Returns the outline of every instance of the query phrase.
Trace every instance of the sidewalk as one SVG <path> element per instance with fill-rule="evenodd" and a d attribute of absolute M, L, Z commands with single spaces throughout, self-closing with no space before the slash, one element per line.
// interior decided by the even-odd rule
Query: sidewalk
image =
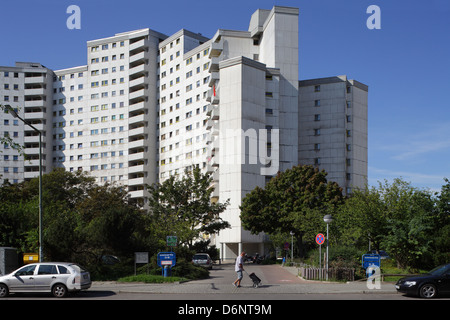
<path fill-rule="evenodd" d="M 101 291 L 112 291 L 118 293 L 140 293 L 161 294 L 168 293 L 209 294 L 234 293 L 243 294 L 318 294 L 329 293 L 333 294 L 344 293 L 357 293 L 361 294 L 382 293 L 397 293 L 393 283 L 382 283 L 379 289 L 370 289 L 365 281 L 361 281 L 346 283 L 333 283 L 317 281 L 309 281 L 293 277 L 296 273 L 296 267 L 266 266 L 260 266 L 252 265 L 249 271 L 255 272 L 262 280 L 260 287 L 254 289 L 249 278 L 244 277 L 241 288 L 237 288 L 232 285 L 232 281 L 234 274 L 232 268 L 222 265 L 219 270 L 213 270 L 209 279 L 190 281 L 181 283 L 159 284 L 133 283 L 105 282 L 93 282 L 90 290 Z M 273 280 L 272 272 L 276 272 L 278 281 Z"/>
<path fill-rule="evenodd" d="M 240 288 L 234 287 L 231 283 L 228 285 L 215 285 L 214 283 L 206 284 L 197 284 L 193 281 L 188 283 L 160 284 L 130 283 L 106 282 L 93 282 L 92 287 L 88 290 L 103 291 L 112 291 L 118 293 L 151 293 L 155 294 L 172 293 L 178 293 L 201 294 L 206 293 L 211 294 L 230 293 L 249 294 L 247 293 L 270 294 L 290 293 L 294 294 L 351 293 L 369 294 L 376 293 L 397 293 L 393 284 L 381 284 L 381 289 L 369 289 L 365 282 L 357 282 L 341 284 L 339 283 L 318 283 L 279 285 L 263 284 L 259 287 L 255 289 L 250 284 L 244 285 Z"/>

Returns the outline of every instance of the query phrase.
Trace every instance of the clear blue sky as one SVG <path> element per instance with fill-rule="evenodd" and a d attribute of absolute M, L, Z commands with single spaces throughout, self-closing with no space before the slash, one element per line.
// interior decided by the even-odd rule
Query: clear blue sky
<path fill-rule="evenodd" d="M 345 74 L 350 78 L 369 85 L 369 184 L 374 185 L 379 180 L 401 177 L 418 187 L 439 190 L 444 183 L 443 178 L 450 177 L 450 0 L 422 0 L 418 1 L 398 0 L 261 0 L 256 1 L 240 0 L 221 1 L 217 0 L 171 1 L 137 0 L 118 1 L 102 0 L 17 0 L 13 1 L 1 1 L 0 8 L 1 28 L 0 65 L 13 65 L 17 61 L 28 61 L 39 62 L 52 69 L 60 69 L 87 64 L 86 41 L 111 36 L 118 33 L 147 27 L 165 34 L 170 35 L 183 28 L 211 37 L 220 28 L 224 29 L 247 30 L 251 14 L 258 8 L 271 9 L 274 5 L 299 7 L 300 80 Z M 70 30 L 66 28 L 67 7 L 74 4 L 81 8 L 81 30 Z M 381 30 L 370 30 L 366 27 L 367 7 L 373 4 L 381 8 Z"/>

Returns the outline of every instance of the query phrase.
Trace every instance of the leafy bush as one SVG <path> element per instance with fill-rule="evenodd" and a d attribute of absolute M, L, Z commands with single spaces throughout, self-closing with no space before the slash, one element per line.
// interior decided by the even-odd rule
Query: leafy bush
<path fill-rule="evenodd" d="M 209 271 L 206 269 L 202 267 L 193 265 L 193 264 L 183 259 L 179 259 L 181 260 L 176 262 L 178 263 L 172 269 L 172 276 L 184 277 L 193 280 L 201 279 L 205 279 L 209 277 Z"/>
<path fill-rule="evenodd" d="M 192 263 L 183 258 L 178 258 L 175 266 L 171 270 L 171 277 L 185 278 L 190 280 L 205 279 L 209 277 L 209 271 L 202 267 L 193 265 Z M 160 276 L 162 276 L 162 268 L 156 265 L 156 257 L 152 257 L 151 261 L 150 266 L 146 265 L 142 266 L 137 269 L 137 273 L 145 275 L 146 274 Z"/>
<path fill-rule="evenodd" d="M 159 283 L 176 282 L 186 280 L 185 278 L 175 277 L 164 277 L 159 275 L 137 274 L 139 275 L 125 277 L 118 279 L 118 282 L 134 282 L 155 283 Z"/>

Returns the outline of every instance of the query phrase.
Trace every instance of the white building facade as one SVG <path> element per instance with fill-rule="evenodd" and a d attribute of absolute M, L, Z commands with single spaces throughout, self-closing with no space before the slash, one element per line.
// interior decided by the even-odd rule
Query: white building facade
<path fill-rule="evenodd" d="M 212 175 L 215 189 L 212 201 L 231 202 L 222 216 L 232 227 L 212 236 L 212 241 L 221 251 L 222 259 L 234 259 L 243 249 L 251 254 L 265 252 L 265 235 L 252 235 L 242 228 L 239 208 L 243 197 L 257 186 L 262 187 L 275 174 L 299 164 L 313 164 L 330 170 L 329 180 L 336 179 L 346 191 L 363 186 L 367 177 L 367 85 L 338 77 L 339 81 L 322 79 L 299 81 L 298 8 L 274 6 L 271 10 L 258 10 L 251 16 L 248 31 L 219 29 L 211 39 L 184 29 L 170 36 L 146 29 L 118 34 L 112 37 L 87 42 L 87 65 L 62 70 L 52 71 L 38 64 L 19 64 L 14 67 L 0 67 L 0 103 L 17 108 L 20 114 L 31 119 L 29 113 L 39 113 L 39 117 L 32 116 L 33 123 L 40 125 L 45 133 L 45 173 L 57 166 L 70 171 L 88 171 L 100 183 L 113 182 L 127 186 L 131 197 L 137 199 L 145 207 L 147 196 L 146 185 L 180 175 L 196 166 Z M 1 162 L 3 181 L 18 182 L 36 177 L 38 172 L 18 155 L 13 167 L 10 162 L 13 152 L 3 146 Z M 36 145 L 30 130 L 7 114 L 2 114 L 0 132 L 12 132 L 17 142 L 25 145 L 25 153 L 36 155 Z M 330 117 L 336 118 L 337 122 L 318 123 L 311 115 L 317 114 L 316 100 L 320 101 L 320 108 L 330 105 L 326 112 L 322 111 L 320 120 Z M 320 97 L 310 89 L 320 84 L 323 95 L 326 87 L 343 83 L 344 93 L 334 89 Z M 350 111 L 353 122 L 345 124 Z M 321 145 L 319 156 L 313 147 Z M 333 152 L 342 147 L 349 152 Z M 352 98 L 346 91 L 351 86 Z M 325 142 L 317 141 L 318 134 Z"/>

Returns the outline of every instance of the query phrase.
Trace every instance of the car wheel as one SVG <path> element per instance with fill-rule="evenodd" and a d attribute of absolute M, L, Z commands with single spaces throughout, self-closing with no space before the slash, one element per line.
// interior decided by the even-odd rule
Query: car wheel
<path fill-rule="evenodd" d="M 436 289 L 435 285 L 431 284 L 424 284 L 420 289 L 419 291 L 420 297 L 425 298 L 432 298 L 436 297 L 437 293 L 437 289 Z"/>
<path fill-rule="evenodd" d="M 9 292 L 8 287 L 6 285 L 2 284 L 0 284 L 0 298 L 3 298 L 8 296 Z"/>
<path fill-rule="evenodd" d="M 54 297 L 61 298 L 66 297 L 67 293 L 67 288 L 65 285 L 61 284 L 55 284 L 52 288 L 52 293 Z"/>

